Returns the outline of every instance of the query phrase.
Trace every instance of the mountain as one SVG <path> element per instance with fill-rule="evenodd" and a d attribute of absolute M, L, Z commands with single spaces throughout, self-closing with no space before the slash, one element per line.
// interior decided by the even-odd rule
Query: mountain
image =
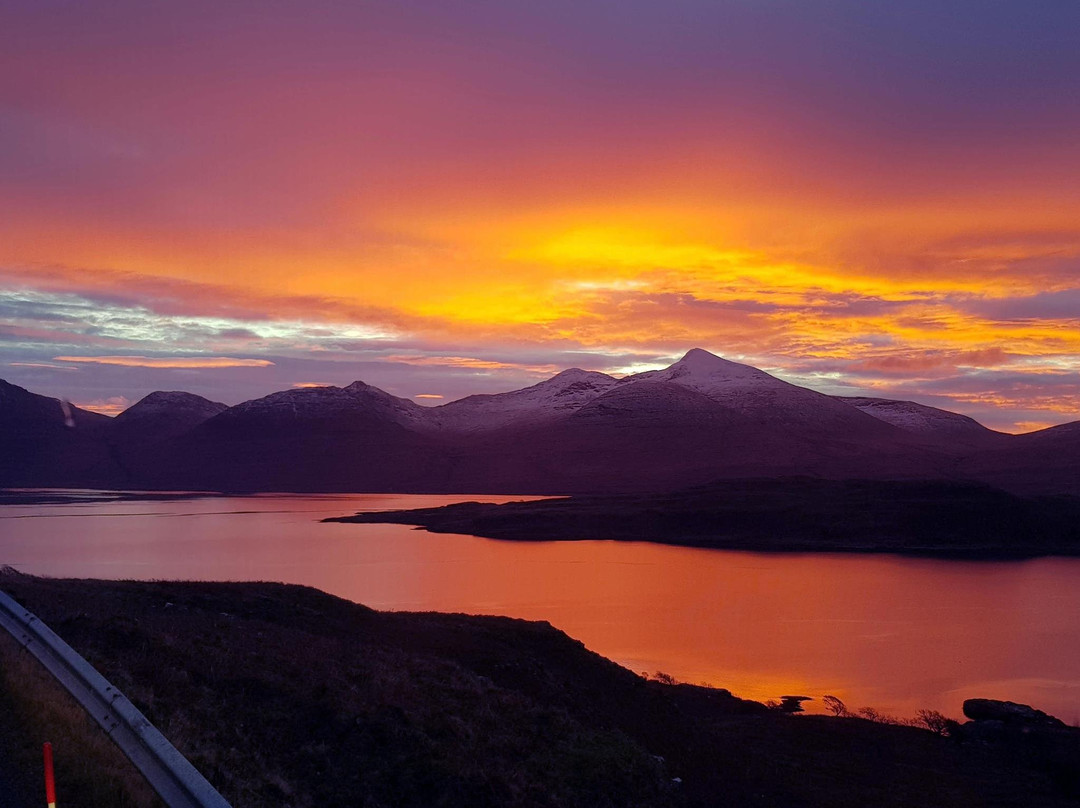
<path fill-rule="evenodd" d="M 1003 445 L 965 457 L 958 471 L 965 476 L 1014 492 L 1023 494 L 1042 493 L 1064 494 L 1080 496 L 1080 420 L 1033 432 L 1013 436 Z"/>
<path fill-rule="evenodd" d="M 723 454 L 747 455 L 754 449 L 754 426 L 745 416 L 710 399 L 700 392 L 669 382 L 615 384 L 577 409 L 543 422 L 506 428 L 475 438 L 454 464 L 452 478 L 458 490 L 566 492 L 632 490 L 676 486 L 715 476 Z"/>
<path fill-rule="evenodd" d="M 757 399 L 748 403 L 722 384 L 721 365 L 691 361 L 669 375 L 661 373 L 628 377 L 563 417 L 532 425 L 495 431 L 470 442 L 470 450 L 453 468 L 458 490 L 485 490 L 515 492 L 616 492 L 665 490 L 723 479 L 807 474 L 835 478 L 861 478 L 939 476 L 949 460 L 897 429 L 824 395 L 802 396 L 800 390 L 777 379 L 752 381 Z M 772 417 L 769 401 L 781 399 L 791 416 L 785 418 Z"/>
<path fill-rule="evenodd" d="M 427 410 L 431 429 L 472 434 L 499 429 L 511 425 L 533 424 L 557 419 L 576 411 L 618 383 L 616 379 L 605 374 L 573 368 L 562 372 L 549 379 L 522 390 L 490 395 L 474 395 Z"/>
<path fill-rule="evenodd" d="M 870 416 L 830 396 L 785 382 L 759 369 L 724 359 L 704 350 L 694 348 L 667 369 L 646 372 L 627 377 L 621 383 L 668 382 L 700 392 L 716 402 L 743 414 L 756 423 L 778 427 L 786 430 L 829 434 L 833 436 L 853 436 L 899 439 L 900 435 L 893 426 Z"/>
<path fill-rule="evenodd" d="M 827 396 L 791 385 L 756 369 L 695 349 L 667 369 L 636 374 L 617 381 L 599 373 L 575 379 L 589 386 L 578 387 L 566 406 L 493 430 L 471 442 L 470 449 L 454 464 L 453 479 L 460 490 L 571 492 L 647 491 L 704 483 L 721 477 L 813 473 L 846 475 L 854 454 L 870 461 L 865 444 L 852 445 L 853 435 L 873 440 L 877 467 L 883 456 L 912 453 L 902 432 Z M 907 474 L 913 463 L 889 464 L 890 473 Z M 529 389 L 535 397 L 546 385 L 562 381 L 558 377 Z"/>
<path fill-rule="evenodd" d="M 396 397 L 361 381 L 357 381 L 343 388 L 329 386 L 282 391 L 257 399 L 244 402 L 229 409 L 227 414 L 222 416 L 222 421 L 243 420 L 263 426 L 290 426 L 321 421 L 334 421 L 359 413 L 370 413 L 394 422 L 405 424 L 419 423 L 425 417 L 425 408 L 409 400 Z"/>
<path fill-rule="evenodd" d="M 130 439 L 160 440 L 185 432 L 227 409 L 227 405 L 209 400 L 194 394 L 178 391 L 157 391 L 149 394 L 115 417 L 110 431 L 115 435 Z"/>
<path fill-rule="evenodd" d="M 137 472 L 154 486 L 235 491 L 420 491 L 437 484 L 441 461 L 437 442 L 417 429 L 425 415 L 425 408 L 359 381 L 344 388 L 326 387 L 283 391 L 231 407 L 168 442 L 162 449 L 171 462 L 143 465 Z"/>
<path fill-rule="evenodd" d="M 0 379 L 0 487 L 84 486 L 107 482 L 113 478 L 109 456 L 104 440 L 111 418 L 84 410 L 57 399 L 38 395 Z"/>
<path fill-rule="evenodd" d="M 1080 493 L 1080 427 L 1074 424 L 1017 437 L 991 431 L 969 418 L 917 403 L 864 397 L 833 397 L 786 382 L 759 369 L 694 348 L 668 368 L 618 378 L 574 368 L 520 391 L 476 396 L 428 408 L 359 381 L 346 386 L 286 390 L 229 407 L 183 392 L 154 392 L 113 420 L 72 408 L 75 430 L 64 426 L 63 404 L 4 383 L 0 390 L 0 434 L 10 448 L 0 460 L 0 483 L 10 486 L 47 485 L 247 491 L 355 491 L 535 493 L 608 493 L 669 490 L 724 480 L 805 475 L 829 479 L 974 480 L 1021 493 Z"/>

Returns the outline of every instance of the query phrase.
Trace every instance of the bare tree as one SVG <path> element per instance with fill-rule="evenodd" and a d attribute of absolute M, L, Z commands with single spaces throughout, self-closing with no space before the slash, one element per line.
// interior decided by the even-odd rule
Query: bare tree
<path fill-rule="evenodd" d="M 831 695 L 825 695 L 822 700 L 826 709 L 835 716 L 845 716 L 849 715 L 848 709 L 842 700 L 835 696 Z"/>
<path fill-rule="evenodd" d="M 948 718 L 941 713 L 933 710 L 921 709 L 917 711 L 916 718 L 912 721 L 913 725 L 927 729 L 938 735 L 943 736 L 949 735 L 952 727 L 956 725 L 956 722 Z"/>

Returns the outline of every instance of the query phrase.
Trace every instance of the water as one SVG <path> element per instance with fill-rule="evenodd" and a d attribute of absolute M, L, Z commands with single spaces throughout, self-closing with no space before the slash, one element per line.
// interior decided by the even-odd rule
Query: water
<path fill-rule="evenodd" d="M 0 506 L 0 562 L 29 573 L 63 577 L 285 581 L 306 584 L 379 609 L 448 611 L 505 615 L 551 622 L 592 649 L 636 671 L 662 671 L 684 681 L 711 683 L 748 698 L 765 699 L 791 694 L 815 696 L 818 710 L 821 696 L 831 692 L 852 707 L 870 706 L 904 718 L 926 707 L 959 718 L 963 698 L 990 697 L 1030 703 L 1072 723 L 1080 721 L 1080 559 L 1053 558 L 1019 562 L 959 562 L 858 555 L 760 554 L 602 541 L 520 543 L 429 533 L 398 525 L 320 524 L 318 519 L 365 510 L 428 507 L 466 499 L 505 501 L 506 497 L 380 495 L 288 496 Z"/>

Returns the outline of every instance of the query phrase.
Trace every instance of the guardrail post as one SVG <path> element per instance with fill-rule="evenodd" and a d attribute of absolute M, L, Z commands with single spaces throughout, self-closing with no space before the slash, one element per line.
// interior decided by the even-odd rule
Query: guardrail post
<path fill-rule="evenodd" d="M 45 742 L 43 746 L 44 770 L 47 808 L 56 808 L 55 786 L 52 748 L 51 743 Z"/>

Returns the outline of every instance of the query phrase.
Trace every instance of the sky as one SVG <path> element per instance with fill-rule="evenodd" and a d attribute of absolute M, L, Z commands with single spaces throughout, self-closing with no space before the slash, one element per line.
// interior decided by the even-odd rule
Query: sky
<path fill-rule="evenodd" d="M 1072 0 L 909 0 L 894 4 L 855 0 L 462 0 L 193 2 L 0 0 L 0 378 L 112 414 L 156 389 L 183 389 L 231 404 L 297 385 L 346 384 L 358 379 L 425 404 L 522 387 L 574 366 L 618 375 L 667 365 L 695 346 L 825 392 L 904 398 L 969 414 L 994 428 L 1021 432 L 1080 418 L 1080 5 Z"/>

